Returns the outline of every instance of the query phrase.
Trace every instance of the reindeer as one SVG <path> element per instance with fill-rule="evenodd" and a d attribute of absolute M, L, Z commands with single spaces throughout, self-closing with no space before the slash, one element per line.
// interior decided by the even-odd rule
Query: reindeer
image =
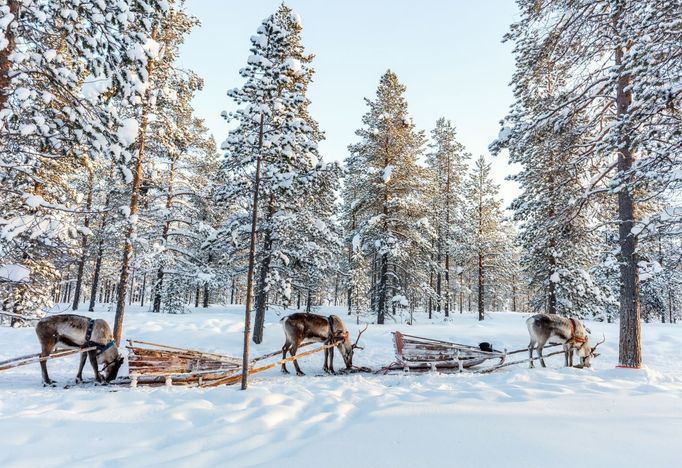
<path fill-rule="evenodd" d="M 110 327 L 106 321 L 73 314 L 60 314 L 46 317 L 40 320 L 36 326 L 36 331 L 41 347 L 41 357 L 49 356 L 59 346 L 70 348 L 84 348 L 94 346 L 98 349 L 81 354 L 80 366 L 76 378 L 77 383 L 82 383 L 82 372 L 88 356 L 98 383 L 108 383 L 116 378 L 124 359 L 120 354 L 114 341 Z M 40 361 L 44 386 L 54 386 L 55 382 L 50 379 L 48 375 L 46 361 Z M 102 372 L 106 371 L 103 377 L 98 368 L 99 364 L 103 364 Z"/>
<path fill-rule="evenodd" d="M 310 313 L 295 313 L 281 319 L 284 330 L 286 340 L 282 350 L 284 360 L 288 351 L 291 356 L 295 356 L 298 349 L 305 339 L 309 342 L 322 342 L 327 343 L 338 342 L 337 347 L 345 363 L 347 369 L 351 369 L 354 349 L 363 349 L 357 345 L 361 335 L 366 329 L 361 331 L 355 343 L 351 344 L 348 331 L 340 318 L 334 314 L 327 317 Z M 325 353 L 325 359 L 323 369 L 326 373 L 336 374 L 333 365 L 334 348 L 326 348 Z M 299 366 L 297 360 L 292 360 L 298 376 L 304 375 Z M 282 372 L 289 373 L 284 362 L 282 364 Z"/>
<path fill-rule="evenodd" d="M 573 351 L 577 350 L 581 360 L 580 367 L 591 367 L 591 359 L 599 355 L 594 351 L 605 341 L 605 337 L 593 347 L 590 346 L 587 335 L 588 331 L 582 323 L 572 318 L 567 318 L 552 314 L 538 314 L 529 318 L 526 322 L 530 337 L 529 349 L 530 361 L 530 367 L 534 368 L 533 357 L 533 349 L 537 345 L 538 354 L 542 367 L 546 367 L 542 352 L 544 346 L 549 341 L 563 344 L 566 367 L 573 367 Z"/>

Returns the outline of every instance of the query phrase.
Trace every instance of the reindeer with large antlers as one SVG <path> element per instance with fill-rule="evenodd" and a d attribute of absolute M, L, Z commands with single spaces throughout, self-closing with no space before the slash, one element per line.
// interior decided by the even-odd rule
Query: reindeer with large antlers
<path fill-rule="evenodd" d="M 294 313 L 282 319 L 286 340 L 282 348 L 284 360 L 288 351 L 291 356 L 295 356 L 298 349 L 304 341 L 311 342 L 338 343 L 337 347 L 343 359 L 347 369 L 353 368 L 352 362 L 355 349 L 363 349 L 357 345 L 360 337 L 367 327 L 360 332 L 355 343 L 351 343 L 348 331 L 340 318 L 334 314 L 327 317 L 310 313 Z M 334 348 L 326 348 L 323 371 L 334 374 L 333 360 Z M 304 375 L 299 366 L 297 360 L 293 360 L 297 375 Z M 281 372 L 288 373 L 286 366 L 283 362 Z"/>
<path fill-rule="evenodd" d="M 576 349 L 581 360 L 580 367 L 591 367 L 591 359 L 599 355 L 595 352 L 598 346 L 605 342 L 605 337 L 593 347 L 588 343 L 587 330 L 581 322 L 571 318 L 567 318 L 552 314 L 538 314 L 529 318 L 526 322 L 530 337 L 529 349 L 530 361 L 530 368 L 534 367 L 533 360 L 533 349 L 537 347 L 537 351 L 542 367 L 546 367 L 542 352 L 543 348 L 548 341 L 555 343 L 562 343 L 565 355 L 565 365 L 573 368 L 573 353 Z"/>

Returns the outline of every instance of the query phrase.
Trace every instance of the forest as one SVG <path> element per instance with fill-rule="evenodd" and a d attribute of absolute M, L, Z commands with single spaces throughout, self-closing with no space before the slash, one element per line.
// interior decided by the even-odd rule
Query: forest
<path fill-rule="evenodd" d="M 19 327 L 45 314 L 58 302 L 92 310 L 105 303 L 115 312 L 114 337 L 120 342 L 127 305 L 136 304 L 158 314 L 180 314 L 218 304 L 244 304 L 253 314 L 253 342 L 263 341 L 265 319 L 272 306 L 312 312 L 323 306 L 342 306 L 352 322 L 410 323 L 417 312 L 444 318 L 470 312 L 482 320 L 496 311 L 541 312 L 620 324 L 620 365 L 641 365 L 640 322 L 676 323 L 682 314 L 682 114 L 682 6 L 664 0 L 579 2 L 519 0 L 519 17 L 503 39 L 514 45 L 513 105 L 490 140 L 491 154 L 506 153 L 521 169 L 509 176 L 522 190 L 510 207 L 504 204 L 484 156 L 471 154 L 458 139 L 457 124 L 444 115 L 427 130 L 415 127 L 399 76 L 390 69 L 377 78 L 376 94 L 367 98 L 343 163 L 328 160 L 318 149 L 326 134 L 310 111 L 309 87 L 313 85 L 315 57 L 304 48 L 302 19 L 283 3 L 245 38 L 241 83 L 225 82 L 226 134 L 212 135 L 193 107 L 193 99 L 203 86 L 202 77 L 180 65 L 179 52 L 190 31 L 201 26 L 180 0 L 48 1 L 5 0 L 0 7 L 0 323 Z"/>

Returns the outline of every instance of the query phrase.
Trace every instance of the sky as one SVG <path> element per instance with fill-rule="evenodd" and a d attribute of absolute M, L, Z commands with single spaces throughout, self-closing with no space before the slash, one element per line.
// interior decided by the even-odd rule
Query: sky
<path fill-rule="evenodd" d="M 418 128 L 429 132 L 441 116 L 450 119 L 458 130 L 458 139 L 474 157 L 483 154 L 492 164 L 492 174 L 496 183 L 501 185 L 501 195 L 507 206 L 519 191 L 515 184 L 503 179 L 517 170 L 509 166 L 505 156 L 491 157 L 486 147 L 498 136 L 500 121 L 506 114 L 513 99 L 510 83 L 514 67 L 511 44 L 502 42 L 502 38 L 518 15 L 513 0 L 337 0 L 290 0 L 285 3 L 301 16 L 303 27 L 302 37 L 306 52 L 316 54 L 313 63 L 316 73 L 308 94 L 311 101 L 311 113 L 325 132 L 327 139 L 319 147 L 325 160 L 342 161 L 347 155 L 347 146 L 358 140 L 354 133 L 367 109 L 363 98 L 373 98 L 381 76 L 387 69 L 393 70 L 405 86 L 410 114 Z M 230 126 L 220 117 L 221 112 L 233 110 L 236 106 L 226 95 L 227 90 L 244 84 L 237 71 L 246 65 L 251 37 L 263 19 L 276 10 L 281 1 L 269 0 L 187 0 L 187 10 L 203 23 L 191 32 L 182 49 L 179 65 L 193 70 L 203 77 L 205 85 L 194 101 L 197 116 L 204 118 L 219 145 L 226 137 Z"/>

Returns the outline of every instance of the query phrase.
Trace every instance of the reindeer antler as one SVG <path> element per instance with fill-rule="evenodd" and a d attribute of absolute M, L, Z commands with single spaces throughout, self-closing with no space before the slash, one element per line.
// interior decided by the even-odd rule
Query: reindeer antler
<path fill-rule="evenodd" d="M 361 336 L 367 329 L 368 328 L 368 324 L 366 324 L 363 330 L 360 331 L 355 342 L 352 346 L 353 349 L 365 349 L 362 347 L 358 346 L 358 343 Z"/>
<path fill-rule="evenodd" d="M 603 334 L 603 339 L 596 344 L 592 349 L 592 352 L 594 352 L 599 345 L 605 342 L 605 334 Z"/>

